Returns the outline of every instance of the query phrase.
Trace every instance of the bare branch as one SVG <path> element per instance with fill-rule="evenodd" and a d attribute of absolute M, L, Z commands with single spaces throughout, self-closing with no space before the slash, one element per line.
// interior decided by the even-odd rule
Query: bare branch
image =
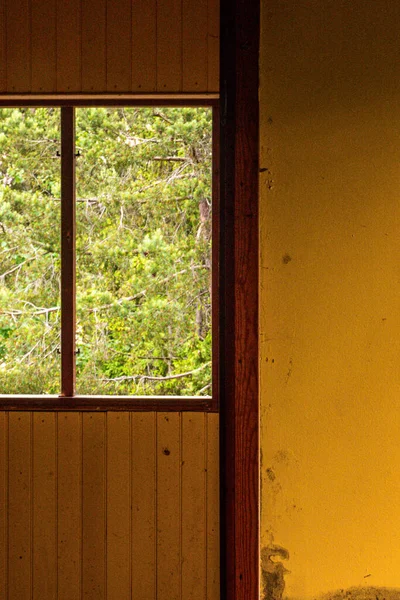
<path fill-rule="evenodd" d="M 175 375 L 161 376 L 135 375 L 129 376 L 122 376 L 114 378 L 105 378 L 101 380 L 104 382 L 113 382 L 132 381 L 139 380 L 139 382 L 148 381 L 164 381 L 178 379 L 190 376 L 204 369 L 212 363 L 209 361 L 196 369 L 187 372 L 181 373 Z"/>

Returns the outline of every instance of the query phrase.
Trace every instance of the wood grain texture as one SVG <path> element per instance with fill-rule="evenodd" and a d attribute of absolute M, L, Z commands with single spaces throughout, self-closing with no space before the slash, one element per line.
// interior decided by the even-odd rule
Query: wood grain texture
<path fill-rule="evenodd" d="M 131 0 L 107 0 L 106 38 L 107 58 L 107 81 L 106 83 L 108 92 L 130 91 L 131 87 L 132 60 L 132 52 L 131 39 L 132 35 L 131 18 Z"/>
<path fill-rule="evenodd" d="M 65 93 L 70 94 L 93 93 L 197 93 L 218 92 L 219 34 L 219 0 L 169 0 L 165 3 L 153 0 L 0 0 L 0 93 L 48 94 Z"/>
<path fill-rule="evenodd" d="M 82 561 L 82 415 L 74 412 L 59 412 L 57 416 L 57 479 L 58 483 L 57 490 L 57 531 L 58 553 L 58 600 L 81 599 Z"/>
<path fill-rule="evenodd" d="M 9 592 L 8 600 L 31 600 L 32 596 L 32 424 L 33 416 L 28 413 L 20 414 L 9 414 L 9 438 L 8 452 L 9 492 L 8 517 L 9 521 L 8 536 L 8 571 Z"/>
<path fill-rule="evenodd" d="M 6 91 L 7 87 L 7 81 L 6 58 L 6 21 L 5 0 L 0 0 L 0 93 Z"/>
<path fill-rule="evenodd" d="M 89 413 L 83 415 L 82 499 L 82 598 L 90 600 L 101 600 L 106 598 L 106 494 L 107 487 L 106 470 L 106 415 Z"/>
<path fill-rule="evenodd" d="M 82 90 L 81 73 L 81 0 L 57 0 L 56 10 L 57 14 L 57 43 L 56 66 L 56 92 L 78 92 Z"/>
<path fill-rule="evenodd" d="M 157 92 L 178 92 L 182 91 L 182 4 L 182 0 L 169 0 L 169 2 L 157 2 Z"/>
<path fill-rule="evenodd" d="M 131 434 L 130 413 L 109 413 L 107 417 L 107 600 L 129 600 L 131 596 L 131 459 Z"/>
<path fill-rule="evenodd" d="M 181 415 L 177 413 L 157 413 L 157 420 L 157 547 L 157 598 L 167 598 L 171 600 L 181 600 L 181 557 L 182 547 L 181 492 Z"/>
<path fill-rule="evenodd" d="M 7 461 L 8 455 L 8 417 L 7 413 L 1 413 L 0 416 L 0 598 L 6 599 L 8 595 L 8 580 L 7 561 L 8 555 L 7 551 L 8 547 L 8 467 Z"/>
<path fill-rule="evenodd" d="M 106 46 L 106 0 L 81 0 L 81 33 L 82 37 L 81 44 L 82 53 L 81 57 L 82 71 L 82 91 L 91 92 L 104 92 L 107 88 L 106 83 L 107 79 Z"/>
<path fill-rule="evenodd" d="M 206 91 L 208 84 L 208 71 L 207 67 L 208 57 L 208 0 L 198 0 L 194 2 L 183 0 L 182 5 L 182 54 L 183 58 L 182 63 L 183 72 L 182 77 L 182 83 L 183 89 Z"/>
<path fill-rule="evenodd" d="M 219 68 L 220 46 L 220 3 L 213 0 L 208 0 L 208 41 L 207 45 L 208 65 L 208 91 L 219 91 L 220 85 Z"/>
<path fill-rule="evenodd" d="M 220 584 L 220 543 L 219 526 L 220 520 L 219 516 L 220 512 L 219 493 L 219 414 L 213 414 L 207 416 L 206 426 L 206 512 L 207 529 L 206 550 L 207 569 L 206 582 L 206 597 L 210 599 L 219 598 Z"/>
<path fill-rule="evenodd" d="M 132 549 L 132 598 L 157 599 L 157 544 L 157 522 L 156 518 L 157 492 L 157 413 L 136 413 L 131 415 L 132 463 L 132 527 L 131 531 Z"/>
<path fill-rule="evenodd" d="M 56 0 L 31 0 L 31 60 L 32 92 L 52 92 L 56 87 L 56 34 Z"/>
<path fill-rule="evenodd" d="M 57 597 L 57 523 L 56 512 L 57 508 L 56 493 L 56 415 L 52 413 L 35 413 L 33 417 L 33 436 L 32 485 L 33 514 L 32 525 L 33 529 L 32 534 L 33 600 L 52 600 Z"/>
<path fill-rule="evenodd" d="M 258 142 L 259 129 L 258 86 L 259 20 L 259 0 L 223 0 L 221 7 L 223 37 L 221 44 L 221 268 L 220 290 L 221 330 L 220 346 L 221 416 L 221 501 L 223 519 L 221 525 L 221 595 L 229 600 L 245 600 L 259 596 L 259 456 L 258 331 Z"/>
<path fill-rule="evenodd" d="M 182 419 L 182 481 L 181 486 L 182 492 L 182 523 L 187 522 L 187 527 L 182 527 L 182 553 L 181 558 L 182 570 L 181 574 L 182 588 L 182 598 L 190 598 L 194 600 L 201 600 L 205 597 L 206 567 L 206 541 L 207 537 L 206 514 L 206 468 L 205 427 L 207 416 L 195 417 L 190 414 L 183 414 Z M 195 446 L 196 451 L 192 452 Z"/>
<path fill-rule="evenodd" d="M 157 73 L 157 0 L 132 0 L 132 92 L 156 91 Z"/>
<path fill-rule="evenodd" d="M 5 542 L 0 549 L 0 599 L 37 600 L 129 599 L 150 600 L 155 598 L 218 600 L 218 416 L 198 413 L 81 413 L 64 411 L 56 413 L 46 412 L 0 413 L 0 540 Z M 9 581 L 9 596 L 5 591 Z"/>
<path fill-rule="evenodd" d="M 6 0 L 6 24 L 7 28 L 6 35 L 7 82 L 7 91 L 12 92 L 31 92 L 31 22 L 30 18 L 31 8 L 29 0 Z"/>

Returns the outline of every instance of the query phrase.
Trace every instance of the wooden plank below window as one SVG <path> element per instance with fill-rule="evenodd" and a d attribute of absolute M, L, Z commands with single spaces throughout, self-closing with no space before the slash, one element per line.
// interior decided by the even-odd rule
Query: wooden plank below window
<path fill-rule="evenodd" d="M 57 414 L 57 462 L 58 496 L 57 509 L 58 569 L 58 593 L 57 600 L 64 600 L 79 599 L 81 594 L 82 568 L 82 435 L 82 414 L 75 412 L 62 412 Z"/>
<path fill-rule="evenodd" d="M 9 588 L 8 593 L 8 600 L 32 600 L 32 594 L 32 447 L 32 415 L 28 413 L 14 413 L 9 415 L 9 448 L 8 461 L 9 483 L 8 515 L 9 523 L 8 540 L 9 544 L 8 551 Z"/>
<path fill-rule="evenodd" d="M 57 597 L 57 568 L 56 509 L 57 505 L 56 498 L 56 415 L 52 413 L 34 413 L 33 418 L 33 430 L 32 489 L 33 507 L 32 534 L 33 554 L 32 558 L 33 572 L 33 600 L 52 600 Z"/>

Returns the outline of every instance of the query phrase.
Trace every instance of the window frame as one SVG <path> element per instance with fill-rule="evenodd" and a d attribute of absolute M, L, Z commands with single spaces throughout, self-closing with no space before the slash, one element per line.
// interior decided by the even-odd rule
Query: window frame
<path fill-rule="evenodd" d="M 219 298 L 219 249 L 220 227 L 219 168 L 219 103 L 216 95 L 204 97 L 189 96 L 182 98 L 170 97 L 134 98 L 121 96 L 117 98 L 97 97 L 82 97 L 77 98 L 61 97 L 55 98 L 45 97 L 25 98 L 20 96 L 0 98 L 0 108 L 52 107 L 61 109 L 61 294 L 61 391 L 60 395 L 8 394 L 0 394 L 0 410 L 55 411 L 73 410 L 78 411 L 173 411 L 218 412 L 219 408 Z M 210 107 L 212 111 L 212 262 L 211 270 L 212 340 L 212 392 L 211 396 L 109 395 L 75 395 L 75 370 L 74 366 L 75 342 L 75 268 L 76 262 L 75 247 L 67 243 L 68 238 L 67 233 L 75 229 L 75 138 L 74 121 L 76 108 L 91 106 L 111 108 L 120 106 L 129 107 L 161 107 Z"/>

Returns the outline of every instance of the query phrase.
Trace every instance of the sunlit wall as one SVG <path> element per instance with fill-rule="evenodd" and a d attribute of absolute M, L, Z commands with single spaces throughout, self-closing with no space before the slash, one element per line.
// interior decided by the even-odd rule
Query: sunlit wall
<path fill-rule="evenodd" d="M 261 365 L 262 467 L 262 598 L 277 600 L 283 597 L 309 599 L 328 593 L 366 598 L 389 598 L 397 592 L 371 588 L 400 588 L 400 3 L 396 0 L 262 0 L 260 74 L 261 78 Z"/>

